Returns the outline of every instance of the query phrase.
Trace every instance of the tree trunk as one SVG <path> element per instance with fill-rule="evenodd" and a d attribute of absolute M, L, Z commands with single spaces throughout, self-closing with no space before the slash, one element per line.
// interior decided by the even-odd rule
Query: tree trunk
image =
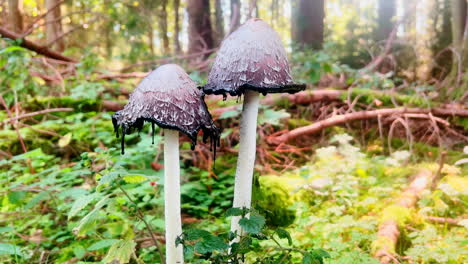
<path fill-rule="evenodd" d="M 225 34 L 224 31 L 224 26 L 223 13 L 221 4 L 221 0 L 215 0 L 215 15 L 216 43 L 218 46 L 222 41 L 223 39 Z"/>
<path fill-rule="evenodd" d="M 23 29 L 23 25 L 22 6 L 22 0 L 8 0 L 9 17 L 11 28 L 14 32 L 21 33 Z"/>
<path fill-rule="evenodd" d="M 189 17 L 189 44 L 188 53 L 195 53 L 210 49 L 214 47 L 213 35 L 210 18 L 210 5 L 209 0 L 189 0 L 188 3 L 187 9 Z M 206 57 L 209 55 L 207 53 Z"/>
<path fill-rule="evenodd" d="M 168 32 L 167 13 L 167 0 L 162 0 L 160 3 L 160 16 L 159 20 L 160 30 L 160 36 L 162 40 L 163 44 L 163 50 L 165 55 L 166 55 L 170 53 L 169 42 Z"/>
<path fill-rule="evenodd" d="M 53 43 L 50 47 L 55 47 L 55 49 L 61 52 L 65 49 L 64 39 L 59 37 L 63 35 L 62 23 L 60 18 L 61 16 L 61 11 L 60 6 L 57 6 L 59 0 L 45 0 L 45 4 L 46 10 L 54 9 L 46 15 L 45 20 L 46 26 L 45 24 L 46 30 L 46 40 L 48 44 Z"/>
<path fill-rule="evenodd" d="M 395 23 L 393 20 L 396 14 L 396 0 L 379 0 L 378 5 L 378 25 L 377 30 L 375 35 L 377 41 L 383 40 L 388 38 L 392 31 L 395 25 Z"/>
<path fill-rule="evenodd" d="M 464 86 L 460 87 L 461 86 L 463 71 L 466 71 L 468 64 L 468 38 L 467 36 L 468 32 L 464 32 L 468 29 L 467 22 L 467 5 L 468 5 L 466 0 L 451 0 L 452 20 L 452 44 L 455 51 L 452 61 L 452 69 L 451 73 L 448 77 L 450 81 L 448 82 L 455 87 L 449 90 L 449 93 L 456 89 L 460 88 L 463 92 Z"/>
<path fill-rule="evenodd" d="M 148 31 L 148 37 L 149 47 L 151 55 L 152 56 L 156 55 L 155 54 L 154 45 L 154 29 L 152 25 L 151 24 L 147 26 L 149 27 Z M 164 46 L 164 50 L 166 51 L 166 49 Z"/>
<path fill-rule="evenodd" d="M 309 46 L 315 49 L 319 49 L 323 46 L 324 32 L 324 19 L 325 15 L 324 6 L 324 0 L 296 0 L 292 2 L 292 12 L 291 21 L 292 26 L 291 33 L 293 41 L 301 46 Z"/>
<path fill-rule="evenodd" d="M 174 0 L 174 25 L 175 23 L 174 28 L 174 49 L 176 53 L 180 53 L 181 49 L 179 38 L 180 32 L 179 10 L 180 4 L 180 0 Z"/>
<path fill-rule="evenodd" d="M 237 29 L 240 25 L 241 9 L 241 4 L 240 0 L 231 0 L 230 3 L 230 9 L 231 13 L 230 18 L 230 33 Z"/>

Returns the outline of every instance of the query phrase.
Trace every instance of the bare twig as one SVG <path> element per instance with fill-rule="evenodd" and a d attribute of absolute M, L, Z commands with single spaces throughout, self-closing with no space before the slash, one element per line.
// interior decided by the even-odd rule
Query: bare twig
<path fill-rule="evenodd" d="M 11 117 L 8 119 L 0 123 L 2 124 L 7 124 L 7 123 L 26 118 L 38 115 L 55 112 L 63 112 L 72 111 L 75 109 L 71 108 L 54 108 L 50 109 L 47 109 L 35 112 L 27 113 L 28 114 L 19 115 L 15 117 Z M 4 102 L 2 97 L 0 100 L 2 100 Z M 4 103 L 4 107 L 6 107 L 6 106 Z"/>

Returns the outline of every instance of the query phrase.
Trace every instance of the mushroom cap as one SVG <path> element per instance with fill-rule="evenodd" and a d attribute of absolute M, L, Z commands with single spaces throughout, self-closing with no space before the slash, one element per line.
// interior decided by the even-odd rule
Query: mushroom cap
<path fill-rule="evenodd" d="M 203 129 L 205 141 L 210 136 L 215 147 L 219 139 L 219 130 L 214 124 L 210 114 L 204 101 L 204 95 L 202 91 L 198 89 L 196 84 L 180 66 L 173 64 L 167 64 L 159 67 L 153 71 L 142 80 L 130 96 L 129 100 L 124 109 L 115 113 L 112 117 L 115 132 L 119 137 L 119 128 L 122 127 L 122 148 L 125 134 L 130 134 L 134 129 L 141 130 L 145 121 L 157 124 L 160 128 L 177 130 L 187 135 L 192 141 L 193 148 L 197 138 L 198 131 Z"/>
<path fill-rule="evenodd" d="M 217 55 L 212 69 L 209 74 L 208 81 L 204 88 L 205 94 L 221 94 L 225 95 L 228 93 L 233 96 L 240 95 L 247 89 L 257 91 L 264 94 L 269 93 L 280 93 L 284 92 L 293 93 L 306 89 L 304 84 L 294 84 L 290 73 L 290 69 L 286 53 L 279 36 L 267 23 L 257 17 L 249 20 L 232 33 L 222 42 L 221 47 Z"/>

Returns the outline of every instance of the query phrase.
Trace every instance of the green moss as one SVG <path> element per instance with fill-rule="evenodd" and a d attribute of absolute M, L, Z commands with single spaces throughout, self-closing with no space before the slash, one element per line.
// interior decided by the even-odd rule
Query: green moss
<path fill-rule="evenodd" d="M 292 198 L 290 194 L 290 190 L 288 188 L 288 184 L 285 184 L 285 180 L 281 177 L 273 176 L 263 176 L 259 178 L 260 187 L 256 193 L 255 192 L 256 207 L 266 216 L 267 224 L 274 226 L 288 226 L 295 220 L 295 211 L 290 208 L 293 204 Z"/>
<path fill-rule="evenodd" d="M 69 97 L 35 97 L 31 99 L 26 103 L 26 108 L 31 111 L 37 111 L 49 108 L 56 108 L 63 107 L 72 108 L 76 111 L 83 112 L 100 111 L 102 107 L 102 103 L 100 100 L 84 99 L 76 99 Z"/>
<path fill-rule="evenodd" d="M 405 207 L 397 205 L 390 205 L 384 209 L 381 216 L 379 220 L 382 223 L 388 221 L 395 221 L 400 227 L 405 225 L 411 218 L 411 210 Z"/>
<path fill-rule="evenodd" d="M 376 99 L 380 100 L 383 104 L 383 106 L 393 106 L 392 98 L 398 103 L 404 106 L 419 107 L 433 107 L 437 105 L 432 102 L 427 100 L 420 96 L 414 95 L 406 95 L 400 94 L 361 88 L 353 88 L 351 91 L 351 98 L 353 99 L 359 96 L 358 102 L 369 105 Z M 346 100 L 348 98 L 348 94 L 344 93 L 341 97 L 342 100 Z"/>

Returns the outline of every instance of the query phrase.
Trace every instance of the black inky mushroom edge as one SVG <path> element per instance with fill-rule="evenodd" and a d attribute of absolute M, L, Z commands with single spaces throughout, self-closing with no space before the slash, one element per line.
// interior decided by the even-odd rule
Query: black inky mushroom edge
<path fill-rule="evenodd" d="M 228 86 L 223 87 L 219 88 L 217 85 L 215 88 L 211 88 L 205 89 L 206 86 L 200 87 L 205 94 L 223 95 L 225 98 L 228 93 L 232 96 L 240 96 L 245 93 L 245 90 L 249 90 L 256 91 L 265 95 L 269 93 L 286 93 L 293 94 L 302 91 L 306 89 L 306 84 L 290 84 L 278 86 L 273 86 L 267 87 L 259 86 L 248 84 L 244 84 L 234 89 Z"/>
<path fill-rule="evenodd" d="M 219 128 L 215 126 L 212 121 L 211 126 L 198 126 L 195 130 L 191 131 L 185 130 L 177 126 L 172 125 L 152 118 L 147 118 L 139 117 L 132 123 L 118 125 L 117 120 L 113 114 L 112 121 L 117 138 L 119 138 L 119 128 L 122 128 L 121 147 L 121 154 L 125 154 L 125 140 L 124 142 L 125 135 L 128 135 L 132 133 L 136 130 L 141 131 L 145 122 L 150 122 L 152 125 L 152 129 L 153 145 L 154 143 L 154 124 L 156 124 L 160 127 L 164 129 L 169 129 L 176 130 L 183 133 L 189 137 L 192 142 L 191 149 L 194 150 L 196 143 L 198 131 L 203 130 L 203 142 L 206 143 L 208 138 L 210 138 L 210 150 L 213 151 L 213 159 L 216 160 L 216 148 L 220 146 L 220 135 L 221 133 Z M 211 120 L 211 114 L 210 117 Z"/>

